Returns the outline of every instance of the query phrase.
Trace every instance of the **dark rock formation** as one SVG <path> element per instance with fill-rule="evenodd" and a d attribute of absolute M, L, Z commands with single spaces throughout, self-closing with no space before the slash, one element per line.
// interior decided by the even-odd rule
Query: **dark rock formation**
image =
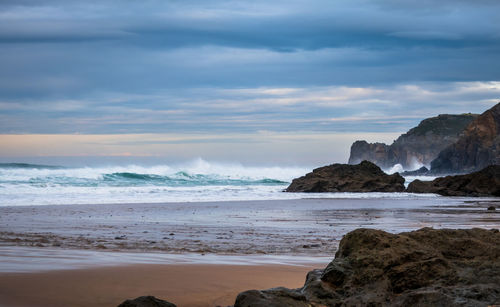
<path fill-rule="evenodd" d="M 240 293 L 235 302 L 235 307 L 263 306 L 293 306 L 297 307 L 316 306 L 486 306 L 500 303 L 500 233 L 497 229 L 493 230 L 475 229 L 460 230 L 424 228 L 413 232 L 394 234 L 372 229 L 358 229 L 349 233 L 343 238 L 333 261 L 323 270 L 314 270 L 308 273 L 305 284 L 302 288 L 297 289 L 275 288 L 261 291 L 253 290 Z"/>
<path fill-rule="evenodd" d="M 153 296 L 142 296 L 132 300 L 127 300 L 120 304 L 118 307 L 176 307 L 176 305 L 166 301 L 159 299 L 158 299 Z"/>
<path fill-rule="evenodd" d="M 464 175 L 449 176 L 437 178 L 432 181 L 425 181 L 415 180 L 408 185 L 407 192 L 414 193 L 434 193 L 446 196 L 500 196 L 500 165 L 491 165 L 480 171 Z"/>
<path fill-rule="evenodd" d="M 466 173 L 479 170 L 489 165 L 500 164 L 500 103 L 499 103 L 482 114 L 467 126 L 462 135 L 458 140 L 441 151 L 436 159 L 431 162 L 431 171 L 436 174 L 441 173 Z"/>
<path fill-rule="evenodd" d="M 380 167 L 387 169 L 398 163 L 394 153 L 390 146 L 383 143 L 369 143 L 363 140 L 358 140 L 351 145 L 350 154 L 348 164 L 356 164 L 361 162 L 365 160 L 374 163 Z"/>
<path fill-rule="evenodd" d="M 379 167 L 369 161 L 364 161 L 357 165 L 335 164 L 318 168 L 302 177 L 294 179 L 290 185 L 285 191 L 288 192 L 401 192 L 405 190 L 404 185 L 404 178 L 398 174 L 388 175 L 382 171 Z"/>
<path fill-rule="evenodd" d="M 458 140 L 459 136 L 466 126 L 478 116 L 474 114 L 448 115 L 445 114 L 423 120 L 417 127 L 413 128 L 406 133 L 402 135 L 390 145 L 379 143 L 374 143 L 370 144 L 365 141 L 356 141 L 351 147 L 349 164 L 356 164 L 364 160 L 370 161 L 385 169 L 387 169 L 397 164 L 401 164 L 404 169 L 410 169 L 417 164 L 421 164 L 429 165 L 433 159 L 437 157 L 441 150 Z"/>

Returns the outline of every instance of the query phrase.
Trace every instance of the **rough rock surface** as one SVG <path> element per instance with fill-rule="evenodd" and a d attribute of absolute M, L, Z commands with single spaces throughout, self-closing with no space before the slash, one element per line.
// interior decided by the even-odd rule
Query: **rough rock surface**
<path fill-rule="evenodd" d="M 285 191 L 288 192 L 401 192 L 405 190 L 404 183 L 405 179 L 398 174 L 388 175 L 382 171 L 379 167 L 369 161 L 364 161 L 357 165 L 335 164 L 318 168 L 302 177 L 294 179 L 290 185 Z"/>
<path fill-rule="evenodd" d="M 462 135 L 458 140 L 441 151 L 436 159 L 431 162 L 431 171 L 434 173 L 466 173 L 479 170 L 489 165 L 500 164 L 500 103 L 499 103 L 482 114 L 467 126 Z"/>
<path fill-rule="evenodd" d="M 356 164 L 364 160 L 370 161 L 385 169 L 389 168 L 397 164 L 401 164 L 404 169 L 411 169 L 416 165 L 420 164 L 429 165 L 433 159 L 437 157 L 441 150 L 458 140 L 460 135 L 467 125 L 473 121 L 477 116 L 476 114 L 449 115 L 445 114 L 423 120 L 417 127 L 413 128 L 406 133 L 402 135 L 390 145 L 379 143 L 368 143 L 365 141 L 357 141 L 352 144 L 350 153 L 349 164 Z"/>
<path fill-rule="evenodd" d="M 395 155 L 390 146 L 386 144 L 378 142 L 374 143 L 369 143 L 363 140 L 358 140 L 351 145 L 350 152 L 350 156 L 347 164 L 356 164 L 362 161 L 366 160 L 374 163 L 380 167 L 387 169 L 391 167 L 396 164 L 398 160 Z"/>
<path fill-rule="evenodd" d="M 425 181 L 415 180 L 408 185 L 407 192 L 414 193 L 434 193 L 446 196 L 500 196 L 500 165 L 491 165 L 480 171 L 464 175 L 460 175 L 441 177 L 437 178 L 432 181 Z"/>
<path fill-rule="evenodd" d="M 265 290 L 252 290 L 238 294 L 234 307 L 265 306 L 292 306 L 296 307 L 317 306 L 486 306 L 500 303 L 500 232 L 496 229 L 489 230 L 479 229 L 456 230 L 424 228 L 413 232 L 393 234 L 378 230 L 368 229 L 358 229 L 349 233 L 343 238 L 333 261 L 323 270 L 314 270 L 308 273 L 305 284 L 302 288 L 296 289 L 276 288 Z"/>
<path fill-rule="evenodd" d="M 176 307 L 176 305 L 166 301 L 159 299 L 158 299 L 153 296 L 142 296 L 131 300 L 127 300 L 120 304 L 118 307 Z"/>

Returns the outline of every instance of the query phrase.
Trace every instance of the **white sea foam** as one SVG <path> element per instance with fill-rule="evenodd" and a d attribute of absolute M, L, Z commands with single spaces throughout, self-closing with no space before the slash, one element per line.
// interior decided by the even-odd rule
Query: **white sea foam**
<path fill-rule="evenodd" d="M 400 164 L 395 164 L 394 166 L 389 169 L 384 171 L 385 173 L 389 174 L 393 174 L 397 172 L 399 173 L 404 172 L 404 169 L 402 165 Z"/>

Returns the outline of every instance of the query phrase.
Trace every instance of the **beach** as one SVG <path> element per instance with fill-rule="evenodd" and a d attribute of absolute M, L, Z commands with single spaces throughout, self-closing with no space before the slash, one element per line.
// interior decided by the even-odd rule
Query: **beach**
<path fill-rule="evenodd" d="M 323 268 L 333 258 L 342 236 L 348 232 L 361 227 L 382 229 L 393 233 L 418 229 L 423 227 L 446 228 L 498 228 L 500 224 L 500 213 L 486 209 L 499 203 L 496 198 L 451 198 L 432 195 L 388 194 L 378 193 L 369 196 L 349 194 L 345 197 L 278 200 L 130 204 L 106 204 L 35 206 L 0 206 L 0 290 L 0 301 L 7 306 L 113 306 L 126 299 L 144 295 L 154 295 L 182 306 L 224 306 L 233 303 L 238 292 L 250 289 L 259 289 L 283 286 L 294 288 L 302 286 L 307 272 L 313 268 Z"/>
<path fill-rule="evenodd" d="M 49 247 L 119 251 L 150 251 L 170 253 L 225 254 L 260 254 L 333 256 L 339 242 L 344 234 L 359 227 L 376 228 L 391 232 L 409 231 L 424 227 L 447 228 L 498 228 L 500 217 L 497 211 L 487 211 L 487 207 L 499 201 L 494 198 L 450 198 L 431 195 L 423 196 L 408 194 L 381 193 L 369 195 L 350 193 L 348 198 L 319 198 L 287 200 L 201 202 L 175 203 L 73 205 L 0 207 L 0 243 L 20 246 Z"/>

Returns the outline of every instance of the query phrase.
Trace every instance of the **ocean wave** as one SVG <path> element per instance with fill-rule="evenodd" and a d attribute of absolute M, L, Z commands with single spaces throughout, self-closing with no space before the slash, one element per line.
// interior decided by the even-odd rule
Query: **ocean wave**
<path fill-rule="evenodd" d="M 294 178 L 305 173 L 307 169 L 295 167 L 248 167 L 238 164 L 230 164 L 212 163 L 199 159 L 185 164 L 173 165 L 140 166 L 136 165 L 97 167 L 87 167 L 75 168 L 18 163 L 5 163 L 0 165 L 0 185 L 30 185 L 38 187 L 72 186 L 79 187 L 86 186 L 90 187 L 109 186 L 175 186 L 248 185 L 283 185 L 288 183 Z"/>
<path fill-rule="evenodd" d="M 186 202 L 203 201 L 259 200 L 311 198 L 411 198 L 416 196 L 405 193 L 286 193 L 282 192 L 293 179 L 309 172 L 312 168 L 296 167 L 252 167 L 235 164 L 213 163 L 199 159 L 184 164 L 172 165 L 140 166 L 136 165 L 74 168 L 68 167 L 41 167 L 37 165 L 24 166 L 20 164 L 16 167 L 0 167 L 0 206 L 71 204 L 148 203 Z"/>
<path fill-rule="evenodd" d="M 201 174 L 192 174 L 182 171 L 169 176 L 163 176 L 152 174 L 144 174 L 125 172 L 112 173 L 103 175 L 103 181 L 111 183 L 138 185 L 145 184 L 173 186 L 188 186 L 223 185 L 281 185 L 286 184 L 289 182 L 270 178 L 256 179 L 248 178 L 244 179 L 242 178 L 238 179 L 230 178 L 216 174 L 207 175 Z"/>

